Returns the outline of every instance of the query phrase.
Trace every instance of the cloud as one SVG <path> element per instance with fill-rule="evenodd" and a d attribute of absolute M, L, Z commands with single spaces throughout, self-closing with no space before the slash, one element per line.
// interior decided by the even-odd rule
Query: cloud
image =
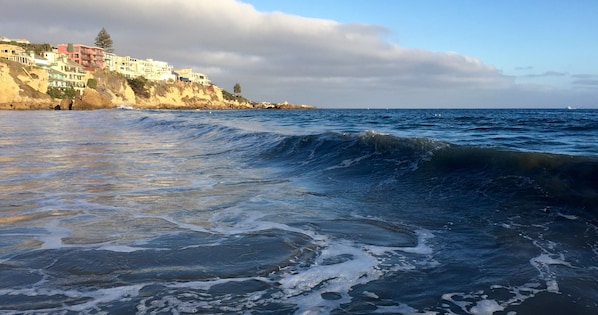
<path fill-rule="evenodd" d="M 598 90 L 598 75 L 586 74 L 577 74 L 570 76 L 575 79 L 572 83 L 575 87 L 581 89 L 585 89 Z"/>
<path fill-rule="evenodd" d="M 570 77 L 577 79 L 591 79 L 598 78 L 598 75 L 586 74 L 575 74 Z"/>
<path fill-rule="evenodd" d="M 524 77 L 531 78 L 553 77 L 562 77 L 567 76 L 570 74 L 563 72 L 552 71 L 548 71 L 540 74 L 529 74 L 524 76 Z"/>
<path fill-rule="evenodd" d="M 594 88 L 598 88 L 598 79 L 580 79 L 578 80 L 574 80 L 573 83 L 579 87 Z"/>
<path fill-rule="evenodd" d="M 515 70 L 522 71 L 534 70 L 533 69 L 535 68 L 532 66 L 518 66 L 520 67 L 515 67 Z"/>
<path fill-rule="evenodd" d="M 379 25 L 355 23 L 340 23 L 332 20 L 309 18 L 278 12 L 260 12 L 249 4 L 236 0 L 172 0 L 156 1 L 126 0 L 83 1 L 75 0 L 21 0 L 3 2 L 3 17 L 0 21 L 0 29 L 9 37 L 25 37 L 34 42 L 93 44 L 95 37 L 103 26 L 113 38 L 115 53 L 122 55 L 166 61 L 177 67 L 193 67 L 195 71 L 206 73 L 214 83 L 230 90 L 236 82 L 241 83 L 245 96 L 255 100 L 284 101 L 312 104 L 318 106 L 426 106 L 431 105 L 457 106 L 464 103 L 487 102 L 487 97 L 497 97 L 499 91 L 513 91 L 514 78 L 502 74 L 501 71 L 477 58 L 450 52 L 436 52 L 423 49 L 404 48 L 383 38 L 391 31 Z M 542 75 L 559 75 L 555 72 Z"/>

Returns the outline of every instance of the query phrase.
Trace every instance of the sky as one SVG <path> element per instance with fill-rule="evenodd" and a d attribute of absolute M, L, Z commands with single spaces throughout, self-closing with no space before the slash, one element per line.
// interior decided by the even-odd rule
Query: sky
<path fill-rule="evenodd" d="M 71 43 L 93 45 L 96 36 L 103 26 L 111 36 L 116 55 L 165 61 L 177 68 L 191 67 L 194 71 L 207 74 L 214 84 L 232 92 L 235 82 L 241 85 L 243 95 L 251 100 L 313 105 L 322 108 L 561 108 L 568 107 L 598 109 L 598 0 L 512 0 L 490 1 L 464 0 L 350 0 L 113 0 L 91 1 L 69 0 L 0 0 L 0 37 L 25 38 L 34 43 L 64 44 Z"/>

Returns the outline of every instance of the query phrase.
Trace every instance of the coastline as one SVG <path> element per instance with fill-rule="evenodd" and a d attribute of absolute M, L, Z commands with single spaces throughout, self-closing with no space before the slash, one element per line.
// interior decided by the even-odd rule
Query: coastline
<path fill-rule="evenodd" d="M 315 110 L 319 108 L 309 105 L 301 105 L 278 103 L 269 103 L 265 105 L 261 103 L 254 103 L 254 106 L 239 106 L 235 104 L 228 104 L 228 106 L 199 105 L 193 106 L 184 106 L 172 104 L 161 104 L 141 105 L 124 104 L 109 106 L 92 107 L 86 106 L 85 108 L 65 106 L 61 104 L 63 100 L 58 99 L 52 102 L 43 101 L 0 103 L 0 111 L 26 111 L 49 110 L 90 110 L 113 109 L 123 108 L 132 109 L 170 110 Z"/>
<path fill-rule="evenodd" d="M 90 74 L 89 78 L 95 82 L 94 87 L 87 87 L 80 91 L 72 98 L 52 98 L 48 93 L 48 71 L 40 68 L 24 66 L 16 62 L 0 59 L 0 110 L 89 110 L 125 107 L 140 109 L 191 110 L 201 109 L 212 110 L 259 109 L 317 109 L 310 105 L 299 105 L 288 103 L 254 102 L 241 97 L 231 96 L 218 86 L 187 82 L 148 82 L 134 90 L 125 77 L 117 73 L 99 69 Z"/>

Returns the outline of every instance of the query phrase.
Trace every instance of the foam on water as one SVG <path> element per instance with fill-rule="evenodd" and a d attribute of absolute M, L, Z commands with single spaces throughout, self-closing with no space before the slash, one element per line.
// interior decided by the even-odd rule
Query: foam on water
<path fill-rule="evenodd" d="M 305 314 L 327 312 L 337 308 L 342 304 L 350 302 L 351 298 L 348 294 L 353 286 L 366 283 L 378 279 L 383 273 L 378 268 L 379 260 L 375 257 L 354 246 L 348 244 L 332 243 L 322 250 L 314 265 L 307 269 L 283 276 L 279 281 L 287 301 L 299 306 L 298 314 Z M 335 296 L 333 299 L 325 298 L 326 294 Z M 335 263 L 329 263 L 332 259 Z"/>
<path fill-rule="evenodd" d="M 433 249 L 427 245 L 427 241 L 435 236 L 430 231 L 421 229 L 415 231 L 418 238 L 417 246 L 413 247 L 403 247 L 395 249 L 398 250 L 409 253 L 413 253 L 423 255 L 430 255 L 433 253 Z"/>
<path fill-rule="evenodd" d="M 316 229 L 270 221 L 266 212 L 247 212 L 234 207 L 211 213 L 202 226 L 192 223 L 183 223 L 169 215 L 146 215 L 133 212 L 132 219 L 158 219 L 174 226 L 177 230 L 243 238 L 249 234 L 272 230 L 277 230 L 305 235 L 317 248 L 313 262 L 294 262 L 266 276 L 238 277 L 200 281 L 152 283 L 146 282 L 110 288 L 75 288 L 63 290 L 45 287 L 43 280 L 31 289 L 0 289 L 0 295 L 64 297 L 72 305 L 53 308 L 47 310 L 68 309 L 79 313 L 119 301 L 136 301 L 138 313 L 148 313 L 198 311 L 236 312 L 266 305 L 294 305 L 293 312 L 297 314 L 327 314 L 354 300 L 353 290 L 357 287 L 382 279 L 389 273 L 403 273 L 416 272 L 421 268 L 434 268 L 440 264 L 435 258 L 434 247 L 429 244 L 435 236 L 433 232 L 425 229 L 412 231 L 370 218 L 354 217 L 331 221 L 330 226 L 325 222 L 315 224 Z M 527 237 L 541 252 L 538 256 L 531 258 L 529 262 L 538 272 L 538 277 L 545 285 L 531 283 L 510 287 L 496 284 L 483 291 L 446 293 L 441 298 L 449 304 L 443 309 L 452 314 L 455 307 L 468 314 L 492 314 L 514 305 L 518 305 L 542 292 L 559 293 L 559 287 L 552 266 L 572 267 L 562 253 L 555 253 L 557 243 Z M 78 216 L 85 217 L 89 215 L 72 213 L 74 215 L 51 218 L 43 227 L 49 233 L 36 236 L 42 242 L 41 249 L 50 250 L 77 247 L 70 244 L 63 244 L 63 239 L 71 237 L 72 231 L 65 222 Z M 379 234 L 384 230 L 389 234 L 398 233 L 404 237 L 412 233 L 415 239 L 414 245 L 395 246 L 355 233 L 346 233 L 348 227 L 369 228 Z M 212 289 L 219 286 L 233 286 L 235 282 L 244 285 L 249 282 L 260 283 L 255 290 L 239 293 L 236 302 L 225 307 L 221 305 L 222 296 L 211 294 Z M 145 250 L 144 244 L 151 240 L 138 239 L 129 244 L 107 242 L 86 245 L 89 249 L 128 253 Z M 374 313 L 426 314 L 426 310 L 420 310 L 405 303 L 395 303 L 391 305 L 376 305 Z M 362 296 L 376 301 L 380 299 L 376 291 L 364 291 Z M 505 223 L 496 225 L 508 230 L 522 228 L 516 224 Z M 158 297 L 144 295 L 156 290 Z M 250 202 L 262 202 L 261 197 L 255 197 Z M 538 225 L 538 229 L 545 230 L 546 225 Z M 501 291 L 500 298 L 491 298 Z M 407 260 L 400 256 L 411 255 Z"/>
<path fill-rule="evenodd" d="M 42 244 L 41 249 L 55 249 L 64 247 L 62 239 L 67 237 L 71 235 L 71 230 L 67 228 L 60 226 L 61 221 L 56 219 L 49 221 L 45 226 L 46 231 L 47 229 L 48 235 L 43 235 L 38 237 Z"/>
<path fill-rule="evenodd" d="M 31 309 L 27 310 L 9 310 L 3 309 L 3 314 L 35 314 L 68 310 L 84 314 L 93 313 L 93 310 L 99 308 L 101 304 L 116 301 L 126 301 L 139 295 L 139 290 L 145 285 L 141 284 L 134 285 L 120 286 L 109 288 L 103 288 L 92 290 L 86 290 L 68 289 L 64 290 L 48 288 L 43 286 L 43 281 L 28 289 L 0 289 L 0 296 L 11 296 L 16 297 L 21 296 L 28 297 L 32 299 L 46 299 L 50 301 L 54 300 L 54 303 L 47 302 L 44 304 L 54 307 L 48 308 L 43 307 L 35 310 Z"/>
<path fill-rule="evenodd" d="M 137 251 L 144 250 L 144 248 L 128 246 L 124 245 L 104 245 L 106 246 L 102 246 L 98 247 L 99 250 L 103 250 L 115 252 L 129 253 Z"/>
<path fill-rule="evenodd" d="M 63 296 L 67 306 L 61 304 L 60 308 L 78 312 L 94 309 L 113 302 L 138 300 L 147 289 L 158 284 L 159 297 L 146 297 L 137 303 L 138 313 L 157 313 L 165 311 L 214 310 L 225 311 L 249 309 L 257 303 L 295 305 L 295 314 L 326 314 L 352 300 L 350 293 L 353 288 L 381 278 L 385 273 L 411 270 L 415 267 L 410 264 L 388 266 L 388 255 L 397 255 L 402 248 L 359 243 L 360 239 L 346 239 L 338 236 L 324 234 L 320 231 L 308 229 L 306 230 L 275 222 L 261 221 L 263 215 L 257 213 L 253 215 L 245 215 L 242 220 L 232 225 L 221 225 L 222 214 L 214 215 L 213 228 L 208 229 L 190 224 L 183 224 L 165 216 L 153 217 L 164 220 L 175 225 L 182 230 L 193 232 L 209 232 L 224 235 L 243 237 L 249 233 L 256 233 L 277 229 L 292 233 L 301 233 L 307 236 L 318 248 L 316 256 L 312 262 L 299 261 L 272 273 L 269 277 L 238 277 L 200 281 L 152 283 L 146 282 L 109 288 L 78 288 L 63 289 L 46 287 L 43 281 L 29 289 L 1 289 L 0 295 L 5 296 L 9 295 L 58 297 Z M 255 281 L 266 284 L 266 289 L 244 293 L 235 309 L 222 308 L 219 298 L 212 299 L 209 291 L 216 286 L 229 285 L 242 282 Z M 62 238 L 71 236 L 69 230 L 62 227 L 59 221 L 53 220 L 47 223 L 45 227 L 51 234 L 42 238 L 44 250 L 58 250 L 62 248 L 77 248 L 61 243 Z M 131 253 L 146 250 L 141 247 L 125 245 L 113 245 L 109 244 L 88 245 L 89 250 L 103 250 L 122 253 Z M 405 252 L 426 255 L 432 254 L 432 250 L 425 244 L 419 244 L 414 247 L 406 248 Z M 433 236 L 427 231 L 417 231 L 419 243 Z M 198 301 L 188 300 L 180 293 L 202 296 Z M 376 224 L 374 220 L 365 221 L 356 217 L 357 224 Z M 172 294 L 164 294 L 164 290 L 172 290 Z M 135 218 L 148 218 L 136 214 Z M 341 221 L 347 225 L 351 221 Z M 138 245 L 145 241 L 137 240 Z M 376 293 L 369 293 L 372 298 Z"/>
<path fill-rule="evenodd" d="M 119 110 L 69 113 L 10 113 L 0 118 L 0 158 L 4 162 L 0 179 L 0 311 L 10 314 L 69 313 L 249 313 L 324 314 L 333 313 L 460 314 L 527 313 L 553 300 L 566 301 L 554 310 L 579 307 L 579 314 L 590 314 L 598 308 L 594 298 L 598 251 L 596 219 L 595 146 L 588 145 L 596 135 L 579 136 L 573 145 L 545 142 L 556 135 L 544 131 L 549 127 L 559 135 L 576 137 L 548 121 L 531 119 L 527 112 L 511 115 L 504 112 L 448 111 L 439 116 L 422 111 L 370 112 L 361 111 L 267 112 L 196 112 Z"/>
<path fill-rule="evenodd" d="M 556 265 L 561 265 L 569 267 L 572 267 L 570 263 L 565 261 L 564 254 L 561 253 L 557 255 L 551 255 L 547 253 L 543 253 L 538 256 L 530 259 L 530 264 L 536 268 L 540 274 L 541 278 L 546 281 L 547 288 L 548 292 L 559 293 L 559 288 L 558 283 L 556 279 L 555 273 L 551 270 L 551 266 Z"/>
<path fill-rule="evenodd" d="M 471 314 L 478 315 L 491 315 L 495 313 L 493 312 L 505 310 L 503 309 L 505 308 L 501 306 L 494 300 L 482 300 L 477 302 L 475 306 L 473 306 L 470 310 Z"/>

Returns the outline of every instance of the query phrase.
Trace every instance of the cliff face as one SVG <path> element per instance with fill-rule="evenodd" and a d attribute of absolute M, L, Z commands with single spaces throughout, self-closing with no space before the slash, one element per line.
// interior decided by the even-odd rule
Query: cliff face
<path fill-rule="evenodd" d="M 126 78 L 123 76 L 103 70 L 97 70 L 92 74 L 97 83 L 95 89 L 99 94 L 104 96 L 114 104 L 119 105 L 130 105 L 135 104 L 135 94 L 127 82 Z"/>
<path fill-rule="evenodd" d="M 94 88 L 85 88 L 81 95 L 72 100 L 54 100 L 47 94 L 48 72 L 42 69 L 26 67 L 18 63 L 0 59 L 0 109 L 16 109 L 20 110 L 33 109 L 53 109 L 58 105 L 63 109 L 85 110 L 111 108 L 122 106 L 129 106 L 138 108 L 183 109 L 211 109 L 238 108 L 246 105 L 237 104 L 229 105 L 223 98 L 222 90 L 215 86 L 204 86 L 199 84 L 187 82 L 146 82 L 143 95 L 136 95 L 125 77 L 119 74 L 103 70 L 97 70 L 89 75 L 96 83 Z"/>
<path fill-rule="evenodd" d="M 213 85 L 207 86 L 195 83 L 178 81 L 174 82 L 156 82 L 144 80 L 137 80 L 134 85 L 134 90 L 126 78 L 120 74 L 103 70 L 97 70 L 89 75 L 95 84 L 93 88 L 85 88 L 82 94 L 73 100 L 67 99 L 61 100 L 52 98 L 46 94 L 48 82 L 48 71 L 41 69 L 26 67 L 18 63 L 0 59 L 0 109 L 54 109 L 58 104 L 61 109 L 85 110 L 111 108 L 126 106 L 137 108 L 160 109 L 237 109 L 270 108 L 286 109 L 299 108 L 313 108 L 305 105 L 298 106 L 288 104 L 252 103 L 238 99 L 228 100 L 224 98 L 222 89 Z"/>
<path fill-rule="evenodd" d="M 145 108 L 190 109 L 219 109 L 230 108 L 228 104 L 224 101 L 222 90 L 216 86 L 206 86 L 195 83 L 178 81 L 170 83 L 151 84 L 148 88 L 147 92 L 148 98 L 141 95 L 137 95 L 136 102 L 137 106 Z"/>
<path fill-rule="evenodd" d="M 50 96 L 46 94 L 48 82 L 48 75 L 47 71 L 39 69 L 27 67 L 21 64 L 14 62 L 1 60 L 0 63 L 0 109 L 49 109 L 53 108 L 53 102 Z"/>
<path fill-rule="evenodd" d="M 127 79 L 123 75 L 102 70 L 97 70 L 92 74 L 96 84 L 95 88 L 86 88 L 80 97 L 75 98 L 72 109 L 93 109 L 112 108 L 120 106 L 129 106 L 139 108 L 164 109 L 189 109 L 212 108 L 226 108 L 222 95 L 222 90 L 214 86 L 205 86 L 198 84 L 186 82 L 155 82 L 144 80 L 137 80 L 135 85 L 138 93 L 134 92 Z"/>

